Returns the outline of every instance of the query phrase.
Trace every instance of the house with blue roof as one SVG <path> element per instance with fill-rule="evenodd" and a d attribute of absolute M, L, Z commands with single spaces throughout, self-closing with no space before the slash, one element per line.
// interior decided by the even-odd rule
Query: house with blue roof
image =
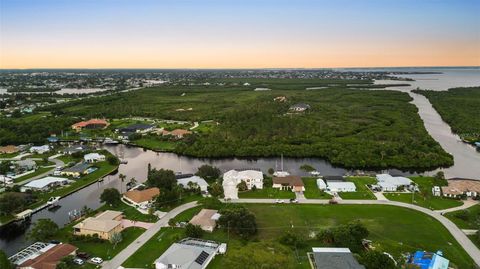
<path fill-rule="evenodd" d="M 423 251 L 416 251 L 409 259 L 408 263 L 411 264 L 418 266 L 421 269 L 448 269 L 449 267 L 449 260 L 443 257 L 442 255 L 443 255 L 441 251 L 438 251 L 435 253 Z"/>

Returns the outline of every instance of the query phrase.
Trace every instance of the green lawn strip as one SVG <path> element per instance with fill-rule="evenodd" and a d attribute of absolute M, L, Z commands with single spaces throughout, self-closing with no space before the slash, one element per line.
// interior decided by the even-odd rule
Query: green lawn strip
<path fill-rule="evenodd" d="M 238 192 L 239 198 L 261 198 L 280 199 L 288 199 L 295 198 L 295 193 L 291 192 L 292 191 L 281 190 L 269 187 L 266 187 L 262 189 L 251 190 L 243 192 Z"/>
<path fill-rule="evenodd" d="M 372 192 L 366 185 L 369 184 L 374 184 L 376 183 L 376 179 L 371 177 L 348 177 L 347 180 L 354 183 L 356 187 L 356 192 L 340 192 L 339 195 L 342 199 L 350 199 L 371 200 L 376 200 L 375 196 Z"/>
<path fill-rule="evenodd" d="M 134 221 L 150 222 L 152 223 L 157 221 L 158 217 L 154 215 L 144 214 L 138 211 L 137 209 L 122 202 L 120 205 L 116 206 L 105 205 L 101 206 L 98 210 L 100 211 L 111 210 L 120 211 L 124 213 L 125 218 Z"/>
<path fill-rule="evenodd" d="M 6 153 L 0 154 L 0 159 L 10 159 L 15 157 L 21 153 L 18 152 L 14 152 L 16 153 Z"/>
<path fill-rule="evenodd" d="M 330 199 L 332 196 L 319 189 L 316 182 L 317 182 L 317 178 L 309 177 L 304 177 L 302 179 L 305 186 L 304 196 L 308 199 Z"/>
<path fill-rule="evenodd" d="M 186 222 L 190 221 L 192 217 L 196 215 L 202 208 L 201 206 L 196 206 L 198 207 L 191 208 L 184 211 L 173 218 L 175 221 L 176 222 Z"/>
<path fill-rule="evenodd" d="M 475 234 L 476 235 L 469 235 L 467 236 L 477 247 L 478 248 L 480 249 L 480 240 L 479 236 Z"/>
<path fill-rule="evenodd" d="M 14 219 L 16 218 L 12 215 L 0 215 L 0 224 L 3 224 L 9 222 Z"/>
<path fill-rule="evenodd" d="M 173 209 L 174 208 L 186 203 L 187 203 L 200 200 L 203 199 L 203 196 L 199 194 L 187 194 L 180 198 L 177 202 L 170 205 L 161 206 L 161 207 L 157 209 L 164 212 L 167 212 Z"/>
<path fill-rule="evenodd" d="M 461 229 L 480 229 L 480 205 L 476 205 L 469 208 L 462 210 L 446 213 L 443 215 L 448 218 L 453 222 Z"/>
<path fill-rule="evenodd" d="M 80 159 L 74 157 L 70 155 L 62 155 L 56 158 L 57 159 L 61 161 L 66 165 L 72 162 L 75 163 L 77 163 Z"/>
<path fill-rule="evenodd" d="M 162 151 L 170 151 L 174 149 L 176 145 L 176 143 L 172 141 L 165 141 L 152 137 L 143 137 L 143 138 L 133 141 L 134 144 L 141 147 L 153 150 Z"/>
<path fill-rule="evenodd" d="M 415 192 L 413 204 L 434 210 L 438 210 L 450 208 L 460 206 L 464 203 L 462 201 L 447 198 L 439 197 L 434 197 L 426 198 Z M 402 202 L 412 204 L 412 193 L 384 193 L 385 197 L 390 200 Z"/>
<path fill-rule="evenodd" d="M 123 267 L 128 268 L 154 268 L 153 263 L 161 254 L 169 248 L 171 244 L 179 240 L 184 237 L 184 230 L 180 228 L 163 228 L 158 232 L 149 240 L 132 255 L 122 264 Z"/>
<path fill-rule="evenodd" d="M 39 167 L 38 169 L 31 173 L 15 179 L 14 182 L 17 183 L 27 180 L 31 178 L 42 174 L 54 169 L 55 168 L 49 167 Z"/>
<path fill-rule="evenodd" d="M 256 214 L 259 229 L 258 240 L 266 240 L 278 238 L 288 229 L 293 229 L 296 234 L 300 234 L 306 237 L 312 232 L 316 232 L 320 229 L 337 226 L 357 219 L 367 226 L 371 234 L 370 238 L 376 247 L 388 252 L 398 258 L 403 253 L 422 249 L 430 251 L 442 250 L 446 257 L 461 268 L 470 268 L 473 263 L 469 256 L 447 230 L 436 220 L 420 212 L 400 207 L 379 205 L 293 205 L 287 204 L 283 205 L 248 204 L 244 205 Z"/>

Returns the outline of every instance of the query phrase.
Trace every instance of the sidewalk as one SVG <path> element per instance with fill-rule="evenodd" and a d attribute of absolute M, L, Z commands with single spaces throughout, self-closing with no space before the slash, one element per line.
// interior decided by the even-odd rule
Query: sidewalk
<path fill-rule="evenodd" d="M 436 210 L 434 211 L 442 214 L 456 211 L 466 209 L 475 205 L 479 204 L 479 201 L 471 199 L 467 199 L 469 200 L 464 201 L 464 204 L 460 206 L 446 209 L 440 210 Z"/>

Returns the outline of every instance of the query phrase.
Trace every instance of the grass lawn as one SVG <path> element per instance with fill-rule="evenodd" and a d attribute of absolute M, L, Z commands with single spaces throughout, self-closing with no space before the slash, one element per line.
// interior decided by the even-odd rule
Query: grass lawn
<path fill-rule="evenodd" d="M 279 190 L 274 188 L 269 187 L 267 188 L 259 189 L 255 190 L 251 190 L 243 192 L 239 192 L 239 198 L 259 198 L 282 199 L 286 199 L 295 198 L 295 193 L 294 193 L 290 191 Z"/>
<path fill-rule="evenodd" d="M 258 234 L 253 240 L 263 241 L 276 240 L 286 231 L 293 229 L 295 233 L 307 238 L 311 233 L 315 233 L 322 229 L 358 220 L 365 224 L 370 232 L 368 239 L 372 240 L 376 248 L 391 253 L 395 258 L 399 258 L 402 253 L 423 249 L 431 251 L 442 250 L 447 258 L 461 268 L 472 268 L 473 263 L 468 255 L 443 226 L 434 219 L 422 213 L 404 208 L 381 205 L 303 205 L 245 204 L 257 216 Z M 153 268 L 152 263 L 174 242 L 185 237 L 182 228 L 165 228 L 160 231 L 125 262 L 123 266 L 133 268 Z M 246 244 L 230 232 L 230 237 L 224 229 L 218 229 L 212 233 L 205 233 L 203 238 L 228 243 L 227 255 Z M 306 240 L 307 247 L 298 250 L 298 255 L 291 251 L 298 263 L 296 268 L 310 268 L 308 262 L 306 254 L 314 246 L 322 246 L 322 243 L 314 239 Z M 223 256 L 217 256 L 207 268 L 223 268 Z M 178 220 L 188 219 L 201 208 L 197 207 L 184 212 L 184 216 L 179 216 Z"/>
<path fill-rule="evenodd" d="M 122 202 L 119 206 L 114 206 L 106 205 L 106 204 L 102 206 L 97 210 L 101 211 L 110 210 L 122 211 L 126 219 L 145 222 L 155 222 L 159 219 L 156 215 L 143 214 L 137 210 L 133 207 L 126 204 Z"/>
<path fill-rule="evenodd" d="M 480 250 L 480 240 L 479 236 L 475 235 L 469 235 L 467 236 Z"/>
<path fill-rule="evenodd" d="M 458 200 L 433 196 L 431 191 L 433 186 L 437 185 L 440 186 L 447 184 L 446 181 L 440 181 L 436 180 L 432 177 L 410 177 L 418 186 L 421 192 L 416 192 L 414 196 L 414 204 L 427 208 L 437 210 L 460 206 L 464 203 L 460 200 Z M 390 200 L 402 202 L 407 203 L 412 203 L 412 193 L 384 193 L 385 197 Z"/>
<path fill-rule="evenodd" d="M 305 186 L 305 190 L 304 195 L 307 199 L 330 199 L 332 196 L 319 189 L 316 182 L 317 178 L 307 177 L 303 177 L 302 180 Z"/>
<path fill-rule="evenodd" d="M 100 242 L 96 241 L 76 241 L 72 239 L 71 243 L 79 248 L 79 251 L 86 252 L 92 256 L 100 257 L 105 260 L 109 260 L 117 254 L 131 243 L 143 233 L 145 229 L 137 227 L 130 227 L 122 230 L 122 236 L 123 240 L 115 246 L 108 241 L 104 240 Z"/>
<path fill-rule="evenodd" d="M 415 193 L 414 200 L 413 204 L 430 209 L 435 210 L 445 209 L 460 206 L 464 203 L 459 200 L 451 199 L 440 197 L 432 197 L 428 198 L 422 197 L 420 193 Z M 412 193 L 384 193 L 385 197 L 390 200 L 402 202 L 412 204 Z"/>
<path fill-rule="evenodd" d="M 184 196 L 175 203 L 171 205 L 166 205 L 156 209 L 165 212 L 167 212 L 174 208 L 179 206 L 180 205 L 191 202 L 196 201 L 203 199 L 203 196 L 199 194 L 186 194 L 188 195 Z"/>
<path fill-rule="evenodd" d="M 80 160 L 79 158 L 75 158 L 70 155 L 62 155 L 56 158 L 60 160 L 66 165 L 72 162 L 76 163 Z"/>
<path fill-rule="evenodd" d="M 139 249 L 124 262 L 121 266 L 128 268 L 154 268 L 153 263 L 172 243 L 179 240 L 184 237 L 184 230 L 180 228 L 163 228 L 156 234 Z"/>
<path fill-rule="evenodd" d="M 14 219 L 14 216 L 12 215 L 0 215 L 0 224 L 2 224 L 10 221 Z"/>
<path fill-rule="evenodd" d="M 133 141 L 134 144 L 141 147 L 153 150 L 164 151 L 170 151 L 174 149 L 176 145 L 176 143 L 172 141 L 166 141 L 160 140 L 154 137 L 148 136 L 137 140 Z"/>
<path fill-rule="evenodd" d="M 347 180 L 354 183 L 356 187 L 357 192 L 340 192 L 339 195 L 342 199 L 350 199 L 371 200 L 376 200 L 376 197 L 366 185 L 369 184 L 373 184 L 376 182 L 375 178 L 369 177 L 348 177 Z"/>
<path fill-rule="evenodd" d="M 480 227 L 480 205 L 476 205 L 464 210 L 462 210 L 456 211 L 444 214 L 444 216 L 448 218 L 458 226 L 459 228 L 464 229 L 479 229 Z"/>
<path fill-rule="evenodd" d="M 32 173 L 26 175 L 15 179 L 14 182 L 16 182 L 16 183 L 24 181 L 36 176 L 40 175 L 54 169 L 55 168 L 49 167 L 40 167 Z"/>

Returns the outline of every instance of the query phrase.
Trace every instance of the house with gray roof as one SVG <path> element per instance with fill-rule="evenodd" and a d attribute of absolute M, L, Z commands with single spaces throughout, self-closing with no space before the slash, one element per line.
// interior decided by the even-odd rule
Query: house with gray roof
<path fill-rule="evenodd" d="M 313 247 L 311 253 L 309 253 L 309 258 L 314 269 L 365 269 L 365 266 L 361 265 L 356 259 L 348 248 L 340 248 L 318 247 L 319 248 Z"/>
<path fill-rule="evenodd" d="M 223 253 L 226 249 L 225 244 L 221 244 L 214 241 L 192 238 L 185 238 L 176 243 L 172 244 L 155 262 L 155 269 L 168 269 L 172 268 L 193 269 L 205 269 L 208 265 L 218 253 Z"/>

